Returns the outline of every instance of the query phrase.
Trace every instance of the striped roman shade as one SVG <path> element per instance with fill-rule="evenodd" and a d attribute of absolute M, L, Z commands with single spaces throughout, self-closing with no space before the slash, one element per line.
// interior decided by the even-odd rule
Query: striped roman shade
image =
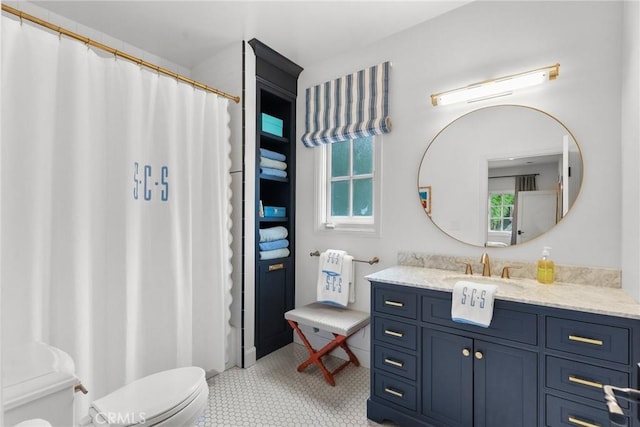
<path fill-rule="evenodd" d="M 390 63 L 385 62 L 366 69 L 306 89 L 306 126 L 302 141 L 305 146 L 312 147 L 324 144 L 380 134 L 390 132 L 391 126 L 388 110 L 388 83 Z"/>

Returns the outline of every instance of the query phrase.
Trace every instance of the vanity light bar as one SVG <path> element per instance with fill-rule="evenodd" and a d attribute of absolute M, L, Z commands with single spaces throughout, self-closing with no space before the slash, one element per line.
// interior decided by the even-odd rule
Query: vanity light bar
<path fill-rule="evenodd" d="M 541 84 L 549 80 L 555 80 L 559 74 L 560 63 L 546 67 L 477 83 L 464 87 L 431 95 L 432 106 L 445 105 L 461 102 L 473 102 L 502 96 L 509 95 L 516 90 Z"/>

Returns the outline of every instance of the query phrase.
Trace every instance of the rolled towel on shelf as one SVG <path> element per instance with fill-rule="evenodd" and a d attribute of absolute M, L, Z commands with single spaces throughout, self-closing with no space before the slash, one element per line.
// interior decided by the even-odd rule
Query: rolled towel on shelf
<path fill-rule="evenodd" d="M 281 248 L 283 249 L 279 249 L 264 251 L 260 251 L 259 255 L 261 260 L 269 260 L 279 258 L 283 258 L 287 257 L 291 254 L 290 253 L 289 249 L 285 248 Z"/>
<path fill-rule="evenodd" d="M 282 170 L 286 170 L 288 165 L 284 162 L 271 159 L 263 157 L 261 157 L 260 160 L 260 167 L 265 167 Z"/>
<path fill-rule="evenodd" d="M 286 161 L 286 156 L 283 154 L 263 148 L 260 148 L 260 153 L 261 157 L 283 162 Z"/>
<path fill-rule="evenodd" d="M 282 239 L 286 239 L 288 236 L 288 231 L 286 227 L 280 226 L 273 227 L 265 228 L 259 230 L 259 242 L 266 242 L 278 240 Z"/>
<path fill-rule="evenodd" d="M 286 239 L 280 239 L 278 240 L 263 242 L 259 243 L 259 247 L 261 251 L 266 251 L 279 249 L 288 248 L 289 246 L 289 241 Z"/>
<path fill-rule="evenodd" d="M 263 175 L 277 177 L 286 178 L 287 176 L 287 172 L 283 170 L 266 167 L 261 167 L 259 172 Z"/>

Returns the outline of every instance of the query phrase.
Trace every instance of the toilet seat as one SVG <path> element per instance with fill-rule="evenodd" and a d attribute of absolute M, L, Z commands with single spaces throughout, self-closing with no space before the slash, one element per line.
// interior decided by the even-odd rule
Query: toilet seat
<path fill-rule="evenodd" d="M 176 425 L 188 425 L 196 420 L 206 405 L 208 397 L 208 386 L 206 382 L 204 370 L 198 367 L 185 367 L 165 371 L 150 375 L 135 381 L 95 401 L 91 405 L 86 425 L 91 425 L 104 427 L 111 426 L 127 426 L 140 424 L 147 426 Z"/>

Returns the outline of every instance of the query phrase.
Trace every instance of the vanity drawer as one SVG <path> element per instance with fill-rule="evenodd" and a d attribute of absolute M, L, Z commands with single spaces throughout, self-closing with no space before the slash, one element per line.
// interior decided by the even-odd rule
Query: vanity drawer
<path fill-rule="evenodd" d="M 417 350 L 417 326 L 397 321 L 379 317 L 374 317 L 373 321 L 374 325 L 374 339 L 383 342 L 393 345 L 413 350 Z"/>
<path fill-rule="evenodd" d="M 607 384 L 622 387 L 629 387 L 629 374 L 624 372 L 560 358 L 548 356 L 546 360 L 546 386 L 558 390 L 593 399 L 602 405 L 603 399 L 603 391 L 602 386 Z M 629 407 L 628 402 L 620 400 L 620 406 Z"/>
<path fill-rule="evenodd" d="M 547 347 L 553 349 L 609 361 L 627 364 L 629 363 L 629 330 L 625 328 L 552 317 L 547 317 L 546 329 L 547 337 Z"/>
<path fill-rule="evenodd" d="M 492 336 L 529 344 L 536 345 L 537 341 L 538 317 L 533 313 L 517 311 L 505 308 L 501 301 L 495 301 L 493 317 L 489 328 L 484 328 L 476 326 L 455 322 L 451 320 L 451 294 L 443 294 L 443 297 L 429 296 L 424 296 L 422 300 L 422 321 L 429 322 L 464 330 L 488 334 Z"/>
<path fill-rule="evenodd" d="M 392 374 L 398 375 L 411 380 L 416 380 L 417 376 L 417 360 L 416 356 L 382 346 L 376 344 L 374 347 L 374 368 L 383 370 Z"/>
<path fill-rule="evenodd" d="M 546 401 L 546 427 L 565 427 L 569 426 L 586 427 L 607 427 L 611 426 L 609 419 L 608 412 L 604 403 L 601 404 L 603 409 L 600 409 L 553 396 L 547 394 Z"/>
<path fill-rule="evenodd" d="M 374 395 L 383 399 L 391 402 L 414 411 L 417 411 L 417 389 L 415 385 L 406 383 L 376 372 L 374 372 Z"/>
<path fill-rule="evenodd" d="M 394 287 L 375 285 L 373 290 L 374 292 L 374 310 L 378 312 L 398 316 L 410 319 L 416 319 L 417 311 L 417 296 L 415 292 L 405 292 Z"/>

